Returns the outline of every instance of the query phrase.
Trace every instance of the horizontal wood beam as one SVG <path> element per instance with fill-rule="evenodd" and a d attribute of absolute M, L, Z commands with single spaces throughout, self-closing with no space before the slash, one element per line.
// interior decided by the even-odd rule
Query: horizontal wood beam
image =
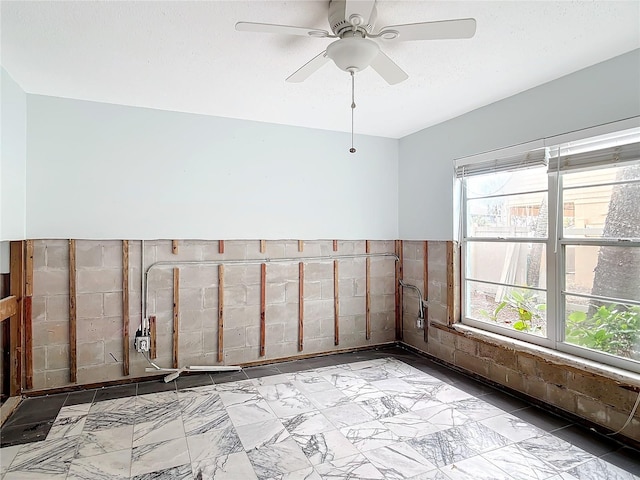
<path fill-rule="evenodd" d="M 17 310 L 17 300 L 15 296 L 10 296 L 0 300 L 0 322 L 16 314 Z"/>

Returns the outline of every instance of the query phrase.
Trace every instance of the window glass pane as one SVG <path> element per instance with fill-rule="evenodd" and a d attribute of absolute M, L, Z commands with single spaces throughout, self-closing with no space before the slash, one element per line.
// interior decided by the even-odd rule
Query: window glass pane
<path fill-rule="evenodd" d="M 565 290 L 572 293 L 577 293 L 636 301 L 640 301 L 640 248 L 607 246 L 565 246 Z"/>
<path fill-rule="evenodd" d="M 465 281 L 466 307 L 466 317 L 500 326 L 517 331 L 524 332 L 540 336 L 546 336 L 546 293 L 524 288 L 516 288 L 494 285 L 482 282 Z"/>
<path fill-rule="evenodd" d="M 640 182 L 609 185 L 585 187 L 564 190 L 563 195 L 564 206 L 563 223 L 564 237 L 569 238 L 594 238 L 621 239 L 640 239 Z"/>
<path fill-rule="evenodd" d="M 594 170 L 581 171 L 563 174 L 563 187 L 572 187 L 615 182 L 621 179 L 630 181 L 635 180 L 640 180 L 640 169 L 637 164 L 617 167 L 605 168 Z"/>
<path fill-rule="evenodd" d="M 566 321 L 565 332 L 565 342 L 624 358 L 640 361 L 640 306 L 621 304 L 602 303 L 594 299 L 567 296 L 565 300 Z"/>
<path fill-rule="evenodd" d="M 544 243 L 489 242 L 467 242 L 466 259 L 466 278 L 520 286 L 546 288 L 546 247 Z"/>
<path fill-rule="evenodd" d="M 547 167 L 538 167 L 534 168 L 466 177 L 465 178 L 466 198 L 473 198 L 527 192 L 547 189 Z"/>
<path fill-rule="evenodd" d="M 467 201 L 467 237 L 491 237 L 495 238 L 526 237 L 547 238 L 547 223 L 548 209 L 546 192 L 531 193 L 472 200 Z"/>

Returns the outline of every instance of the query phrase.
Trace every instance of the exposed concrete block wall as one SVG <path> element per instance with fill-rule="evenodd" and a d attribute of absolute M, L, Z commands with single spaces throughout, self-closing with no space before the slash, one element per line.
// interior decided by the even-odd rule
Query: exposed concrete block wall
<path fill-rule="evenodd" d="M 224 265 L 224 364 L 237 364 L 319 353 L 391 342 L 395 340 L 394 285 L 394 257 L 371 258 L 371 338 L 366 341 L 365 322 L 365 258 L 339 260 L 340 344 L 334 345 L 334 301 L 333 262 L 305 262 L 304 279 L 304 350 L 298 352 L 298 263 L 267 263 L 265 356 L 260 358 L 260 265 Z M 122 302 L 122 242 L 76 240 L 77 302 L 77 343 L 78 385 L 123 379 Z M 33 298 L 34 390 L 69 386 L 69 245 L 67 240 L 35 240 L 34 245 L 34 294 Z M 216 365 L 218 346 L 218 265 L 181 265 L 179 269 L 179 365 Z M 260 241 L 225 241 L 223 254 L 219 254 L 219 241 L 179 241 L 177 254 L 173 254 L 171 240 L 145 241 L 145 269 L 157 262 L 230 260 L 358 254 L 365 253 L 365 241 L 340 241 L 335 253 L 332 241 L 304 241 L 303 252 L 298 252 L 298 241 L 266 241 L 266 253 L 260 253 Z M 157 365 L 170 368 L 172 361 L 173 301 L 173 267 L 152 269 L 147 279 L 149 291 L 147 314 L 157 316 Z M 129 241 L 130 378 L 144 376 L 148 361 L 133 349 L 133 340 L 141 318 L 141 241 Z M 371 253 L 393 252 L 393 241 L 371 241 Z"/>
<path fill-rule="evenodd" d="M 415 328 L 415 319 L 418 305 L 415 294 L 405 289 L 404 304 L 404 342 L 450 364 L 537 399 L 613 431 L 623 427 L 639 394 L 622 387 L 615 378 L 580 368 L 573 363 L 539 353 L 517 349 L 515 345 L 493 340 L 468 336 L 447 326 L 447 285 L 446 242 L 429 242 L 428 262 L 429 286 L 429 318 L 430 322 L 428 342 L 424 341 L 424 332 Z M 423 282 L 423 242 L 412 242 L 404 241 L 404 281 L 421 287 Z M 636 412 L 634 419 L 621 434 L 640 442 L 640 412 Z M 459 318 L 459 300 L 456 295 L 454 318 Z M 456 269 L 460 257 L 455 254 Z"/>

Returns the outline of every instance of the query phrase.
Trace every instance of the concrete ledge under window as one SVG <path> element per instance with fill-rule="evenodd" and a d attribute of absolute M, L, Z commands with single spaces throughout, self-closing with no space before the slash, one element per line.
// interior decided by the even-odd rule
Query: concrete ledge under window
<path fill-rule="evenodd" d="M 640 374 L 603 364 L 577 356 L 533 344 L 463 324 L 458 323 L 450 327 L 444 325 L 432 324 L 432 327 L 448 330 L 452 329 L 468 337 L 476 338 L 490 344 L 531 354 L 553 364 L 574 368 L 608 378 L 619 383 L 621 387 L 629 389 L 636 392 L 640 392 Z"/>

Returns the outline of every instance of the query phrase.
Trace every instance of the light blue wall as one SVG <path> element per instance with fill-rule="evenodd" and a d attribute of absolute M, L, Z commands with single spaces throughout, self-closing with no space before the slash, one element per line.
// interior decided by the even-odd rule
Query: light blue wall
<path fill-rule="evenodd" d="M 399 236 L 403 239 L 449 240 L 453 238 L 455 217 L 453 210 L 453 159 L 468 156 L 640 115 L 640 49 L 628 53 L 590 67 L 405 137 L 400 140 L 399 199 Z"/>
<path fill-rule="evenodd" d="M 26 133 L 27 120 L 26 113 L 26 94 L 4 69 L 0 67 L 0 92 L 1 97 L 0 108 L 0 139 L 1 143 L 0 152 L 0 240 L 10 240 L 23 239 L 25 235 L 25 199 L 26 179 L 25 175 L 27 138 Z"/>
<path fill-rule="evenodd" d="M 397 239 L 398 213 L 398 140 L 364 136 L 356 136 L 357 155 L 349 154 L 350 134 L 335 132 L 42 96 L 28 95 L 28 155 L 27 238 L 227 239 L 290 238 L 313 239 Z"/>

